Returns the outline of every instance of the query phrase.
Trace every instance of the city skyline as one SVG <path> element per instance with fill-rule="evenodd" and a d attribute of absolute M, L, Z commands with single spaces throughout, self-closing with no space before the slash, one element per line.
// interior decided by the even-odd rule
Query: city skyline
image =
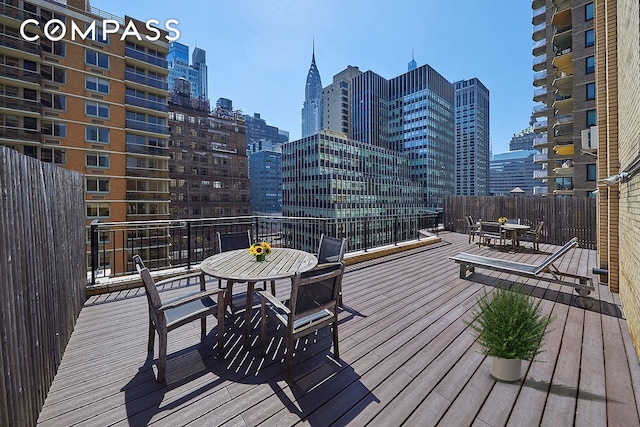
<path fill-rule="evenodd" d="M 491 141 L 494 154 L 507 151 L 512 135 L 527 127 L 533 106 L 531 16 L 531 4 L 503 1 L 491 8 L 469 0 L 452 4 L 436 2 L 404 1 L 402 9 L 393 4 L 357 1 L 346 4 L 333 1 L 315 3 L 284 0 L 276 3 L 263 1 L 250 2 L 192 3 L 190 8 L 176 8 L 175 2 L 160 0 L 152 4 L 148 1 L 133 2 L 94 0 L 91 5 L 122 17 L 126 15 L 142 19 L 179 19 L 180 43 L 206 50 L 209 69 L 209 95 L 213 104 L 218 97 L 233 99 L 233 105 L 245 114 L 261 113 L 268 123 L 290 132 L 290 140 L 299 139 L 301 132 L 301 110 L 304 100 L 304 89 L 314 42 L 316 63 L 325 85 L 332 81 L 333 76 L 349 65 L 357 66 L 363 71 L 374 70 L 388 80 L 406 72 L 412 54 L 419 66 L 428 64 L 451 82 L 477 77 L 489 88 L 491 100 Z"/>

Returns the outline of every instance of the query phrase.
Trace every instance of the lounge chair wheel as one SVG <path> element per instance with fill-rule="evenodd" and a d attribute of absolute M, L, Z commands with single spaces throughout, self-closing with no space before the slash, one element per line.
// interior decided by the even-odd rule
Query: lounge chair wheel
<path fill-rule="evenodd" d="M 580 288 L 576 288 L 577 294 L 584 297 L 588 296 L 591 292 L 590 290 Z"/>

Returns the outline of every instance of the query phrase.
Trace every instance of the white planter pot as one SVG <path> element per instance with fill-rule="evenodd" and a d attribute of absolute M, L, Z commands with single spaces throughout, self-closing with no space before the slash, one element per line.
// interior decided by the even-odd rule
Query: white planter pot
<path fill-rule="evenodd" d="M 492 357 L 491 374 L 496 380 L 503 381 L 516 381 L 520 379 L 521 373 L 522 360 L 516 359 L 507 359 Z"/>

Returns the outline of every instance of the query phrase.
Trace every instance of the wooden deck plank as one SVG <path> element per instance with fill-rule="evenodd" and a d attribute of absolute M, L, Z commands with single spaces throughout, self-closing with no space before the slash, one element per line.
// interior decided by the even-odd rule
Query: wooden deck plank
<path fill-rule="evenodd" d="M 332 359 L 330 331 L 325 330 L 299 343 L 294 366 L 295 387 L 287 387 L 282 332 L 269 324 L 270 347 L 264 356 L 257 334 L 258 310 L 254 314 L 251 347 L 242 347 L 243 316 L 229 315 L 225 328 L 228 343 L 226 360 L 215 357 L 215 320 L 210 319 L 207 340 L 200 345 L 198 324 L 180 329 L 169 335 L 168 383 L 156 384 L 151 360 L 146 359 L 147 319 L 146 297 L 141 289 L 92 297 L 84 306 L 37 424 L 44 426 L 73 425 L 233 425 L 368 425 L 536 425 L 574 407 L 575 424 L 638 424 L 638 389 L 640 369 L 616 295 L 600 285 L 593 294 L 593 308 L 577 305 L 575 291 L 568 287 L 491 271 L 479 271 L 466 280 L 458 277 L 459 267 L 447 257 L 462 251 L 533 264 L 558 248 L 541 243 L 541 250 L 488 248 L 468 243 L 468 235 L 443 232 L 444 244 L 349 267 L 343 282 L 345 308 L 339 318 L 341 360 L 337 365 Z M 489 290 L 514 282 L 522 282 L 535 298 L 541 298 L 543 310 L 558 315 L 547 335 L 540 363 L 525 364 L 523 381 L 510 384 L 496 382 L 489 375 L 489 360 L 480 354 L 465 321 L 484 287 Z M 577 248 L 561 259 L 560 268 L 588 275 L 597 258 L 595 252 Z M 198 287 L 181 283 L 162 291 L 163 298 L 177 297 Z M 278 297 L 287 295 L 288 281 L 277 281 Z M 237 287 L 238 308 L 245 288 Z M 556 394 L 571 391 L 574 400 Z"/>

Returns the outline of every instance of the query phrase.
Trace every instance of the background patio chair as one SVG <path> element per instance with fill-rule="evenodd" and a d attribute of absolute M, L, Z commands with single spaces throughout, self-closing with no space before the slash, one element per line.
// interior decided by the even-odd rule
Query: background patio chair
<path fill-rule="evenodd" d="M 473 220 L 472 216 L 466 216 L 466 224 L 467 232 L 469 235 L 469 242 L 470 244 L 472 240 L 475 241 L 475 236 L 479 236 L 479 223 Z"/>
<path fill-rule="evenodd" d="M 542 231 L 544 223 L 544 221 L 539 221 L 534 230 L 529 230 L 523 235 L 520 238 L 521 241 L 525 241 L 532 242 L 533 249 L 539 251 L 539 243 L 541 239 L 542 235 Z"/>
<path fill-rule="evenodd" d="M 168 302 L 163 303 L 157 290 L 157 286 L 176 281 L 198 277 L 201 281 L 203 278 L 199 272 L 175 277 L 155 283 L 139 255 L 135 255 L 133 259 L 144 284 L 149 308 L 149 323 L 148 352 L 153 353 L 154 349 L 155 334 L 157 333 L 159 338 L 159 356 L 157 366 L 157 381 L 162 382 L 165 378 L 167 354 L 167 338 L 168 332 L 199 319 L 201 320 L 201 342 L 206 337 L 206 315 L 216 315 L 218 322 L 218 352 L 222 355 L 224 330 L 224 311 L 223 290 L 217 289 L 193 293 Z M 216 295 L 215 301 L 210 297 Z"/>
<path fill-rule="evenodd" d="M 293 382 L 293 352 L 296 339 L 314 332 L 328 325 L 332 326 L 334 360 L 339 360 L 338 331 L 338 298 L 341 288 L 344 267 L 344 263 L 336 263 L 323 268 L 302 273 L 297 273 L 292 279 L 292 291 L 290 300 L 284 304 L 267 291 L 261 291 L 259 295 L 261 300 L 261 338 L 265 351 L 267 342 L 266 329 L 267 315 L 285 327 L 286 331 L 286 345 L 287 379 L 290 386 Z"/>
<path fill-rule="evenodd" d="M 502 225 L 497 222 L 481 221 L 479 228 L 479 240 L 478 245 L 481 246 L 482 244 L 489 245 L 493 238 L 498 244 L 502 245 L 506 244 L 506 235 L 502 229 Z"/>
<path fill-rule="evenodd" d="M 217 237 L 219 253 L 240 249 L 247 249 L 251 246 L 252 242 L 250 230 L 243 232 L 221 233 L 216 231 L 216 237 Z M 226 286 L 227 291 L 226 298 L 226 304 L 232 307 L 231 303 L 233 294 L 233 283 L 243 283 L 241 282 L 227 281 Z M 271 290 L 272 294 L 276 295 L 275 285 L 275 281 L 271 281 Z M 218 286 L 220 289 L 224 289 L 222 285 L 222 280 L 218 279 Z M 265 280 L 263 288 L 266 290 L 267 283 Z"/>
<path fill-rule="evenodd" d="M 323 234 L 321 234 L 318 252 L 317 256 L 318 260 L 318 268 L 322 268 L 323 264 L 334 263 L 338 263 L 343 261 L 344 254 L 346 250 L 346 238 L 338 238 L 328 237 Z"/>

